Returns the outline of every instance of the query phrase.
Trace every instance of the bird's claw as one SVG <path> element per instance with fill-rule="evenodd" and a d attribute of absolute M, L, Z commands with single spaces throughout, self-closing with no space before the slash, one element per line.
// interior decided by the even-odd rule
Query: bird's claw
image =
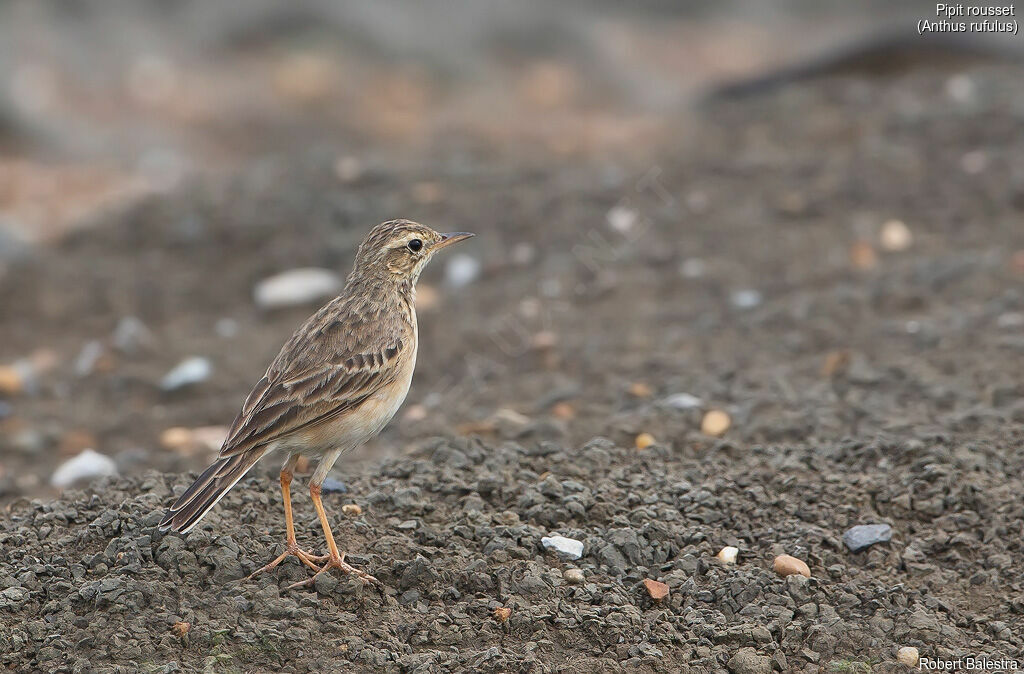
<path fill-rule="evenodd" d="M 258 569 L 244 579 L 247 581 L 251 580 L 257 576 L 276 567 L 289 556 L 294 556 L 300 560 L 305 565 L 314 570 L 319 570 L 317 564 L 329 559 L 330 555 L 316 555 L 305 551 L 300 548 L 296 542 L 287 542 L 285 551 L 272 561 L 264 566 Z"/>
<path fill-rule="evenodd" d="M 307 587 L 315 583 L 317 577 L 324 573 L 336 568 L 340 570 L 344 573 L 353 575 L 357 577 L 365 583 L 373 584 L 379 587 L 383 587 L 383 584 L 373 576 L 348 564 L 344 559 L 344 554 L 332 558 L 330 555 L 323 556 L 328 559 L 325 565 L 321 568 L 311 577 L 288 586 L 289 590 L 303 587 Z"/>

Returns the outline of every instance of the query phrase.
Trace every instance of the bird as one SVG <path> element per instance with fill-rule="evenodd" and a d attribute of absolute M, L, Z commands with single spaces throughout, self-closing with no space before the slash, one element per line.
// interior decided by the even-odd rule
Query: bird
<path fill-rule="evenodd" d="M 338 458 L 374 437 L 389 423 L 404 401 L 411 384 L 418 351 L 418 327 L 415 306 L 415 287 L 422 271 L 435 253 L 475 235 L 468 232 L 440 233 L 424 225 L 405 219 L 386 221 L 372 228 L 356 251 L 354 265 L 340 294 L 319 309 L 294 332 L 244 401 L 215 460 L 167 510 L 158 528 L 187 534 L 259 460 L 269 455 L 285 456 L 280 476 L 286 528 L 285 549 L 281 554 L 249 576 L 248 580 L 275 567 L 292 555 L 316 573 L 288 589 L 312 584 L 319 575 L 334 569 L 380 586 L 378 579 L 349 565 L 336 543 L 322 501 L 322 483 Z M 298 546 L 293 520 L 290 487 L 299 457 L 319 460 L 309 480 L 310 495 L 327 543 L 327 555 L 315 555 Z"/>

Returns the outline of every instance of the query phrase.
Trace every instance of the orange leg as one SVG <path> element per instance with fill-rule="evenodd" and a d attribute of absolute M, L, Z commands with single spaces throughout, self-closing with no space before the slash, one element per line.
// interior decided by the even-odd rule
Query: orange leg
<path fill-rule="evenodd" d="M 329 559 L 327 555 L 314 555 L 303 550 L 297 544 L 293 521 L 292 508 L 290 493 L 290 484 L 293 478 L 293 469 L 298 456 L 293 456 L 287 461 L 280 474 L 280 480 L 284 505 L 287 534 L 285 551 L 271 562 L 252 573 L 246 580 L 250 580 L 260 574 L 274 568 L 290 555 L 293 555 L 314 571 L 319 569 L 316 563 Z"/>
<path fill-rule="evenodd" d="M 321 498 L 321 484 L 310 484 L 311 497 L 328 544 L 329 552 L 326 563 L 312 578 L 290 585 L 288 590 L 313 584 L 317 576 L 333 568 L 337 568 L 343 572 L 352 574 L 367 582 L 382 585 L 375 577 L 351 566 L 344 561 L 344 553 L 339 552 L 331 530 Z"/>

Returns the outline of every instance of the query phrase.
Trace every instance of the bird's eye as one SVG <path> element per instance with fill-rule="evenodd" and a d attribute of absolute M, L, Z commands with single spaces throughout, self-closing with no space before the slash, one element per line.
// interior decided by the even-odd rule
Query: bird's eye
<path fill-rule="evenodd" d="M 418 239 L 413 239 L 408 242 L 407 246 L 412 252 L 417 252 L 421 250 L 423 246 L 422 240 Z"/>

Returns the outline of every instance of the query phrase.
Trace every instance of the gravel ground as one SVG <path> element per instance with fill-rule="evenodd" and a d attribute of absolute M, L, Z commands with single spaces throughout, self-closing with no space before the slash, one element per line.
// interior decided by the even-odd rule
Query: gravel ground
<path fill-rule="evenodd" d="M 1024 530 L 1024 287 L 1024 111 L 1019 68 L 979 67 L 963 72 L 923 71 L 880 79 L 842 78 L 810 81 L 738 102 L 716 103 L 652 161 L 511 167 L 486 154 L 371 168 L 356 182 L 339 186 L 331 155 L 282 157 L 224 182 L 191 186 L 109 218 L 3 276 L 4 357 L 24 356 L 47 334 L 62 366 L 40 378 L 35 396 L 15 406 L 16 431 L 4 434 L 9 514 L 0 524 L 0 659 L 18 671 L 591 671 L 899 671 L 896 649 L 915 645 L 924 656 L 1024 657 L 1024 573 L 1019 561 Z M 468 253 L 481 262 L 480 277 L 461 289 L 447 286 L 443 261 L 425 281 L 440 297 L 422 319 L 421 367 L 404 416 L 370 450 L 335 469 L 349 491 L 327 497 L 328 508 L 350 560 L 385 582 L 384 593 L 332 575 L 306 591 L 283 590 L 307 572 L 292 561 L 250 583 L 237 580 L 274 555 L 284 536 L 273 466 L 239 484 L 190 537 L 162 536 L 153 527 L 188 475 L 139 471 L 196 469 L 206 458 L 157 449 L 162 428 L 226 423 L 263 365 L 308 309 L 266 314 L 251 305 L 251 286 L 269 273 L 309 264 L 347 268 L 353 244 L 371 223 L 396 214 L 479 233 Z M 128 475 L 47 502 L 21 499 L 15 475 L 52 467 L 63 432 L 86 427 Z M 162 394 L 154 383 L 180 359 L 199 353 L 215 362 L 211 379 L 186 393 Z M 137 315 L 155 335 L 157 347 L 132 356 L 108 348 L 113 328 L 124 315 Z M 849 526 L 891 524 L 892 540 L 853 554 L 842 541 Z M 321 539 L 304 489 L 295 490 L 300 542 L 319 551 Z M 78 377 L 71 364 L 88 339 L 97 339 L 110 355 L 99 370 Z M 573 563 L 545 550 L 540 539 L 553 533 L 581 540 L 585 554 Z M 784 552 L 808 563 L 811 578 L 776 576 L 771 561 Z M 718 437 L 701 431 L 708 410 L 725 411 L 731 426 Z M 738 564 L 722 565 L 714 556 L 725 544 L 739 548 Z M 644 579 L 667 583 L 669 596 L 653 600 Z M 236 336 L 220 337 L 213 327 L 224 317 L 235 321 Z M 361 505 L 361 516 L 341 515 L 345 502 Z M 637 450 L 640 432 L 654 443 Z"/>

